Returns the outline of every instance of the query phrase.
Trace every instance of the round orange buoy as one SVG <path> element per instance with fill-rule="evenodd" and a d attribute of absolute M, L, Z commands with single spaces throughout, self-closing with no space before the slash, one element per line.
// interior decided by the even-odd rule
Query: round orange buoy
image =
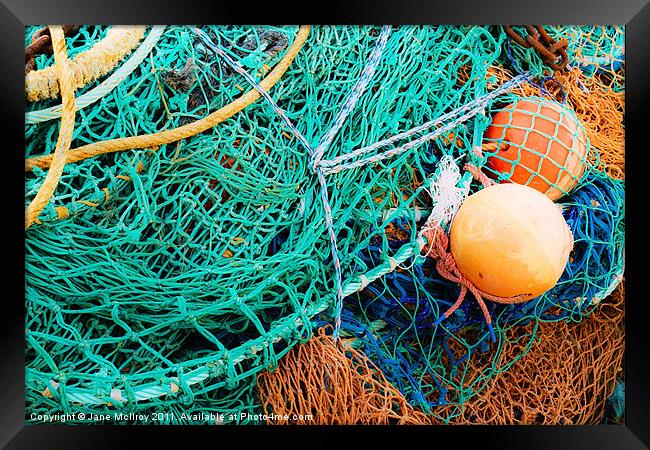
<path fill-rule="evenodd" d="M 557 205 L 541 193 L 529 187 L 510 183 L 490 186 L 468 197 L 461 206 L 452 222 L 450 233 L 451 252 L 460 272 L 479 289 L 489 294 L 501 297 L 524 295 L 526 300 L 536 297 L 553 288 L 563 272 L 573 245 L 572 234 Z"/>
<path fill-rule="evenodd" d="M 506 181 L 529 186 L 545 194 L 552 200 L 556 200 L 576 186 L 584 170 L 588 146 L 585 130 L 569 109 L 554 101 L 534 97 L 519 99 L 496 113 L 484 136 L 488 144 L 483 146 L 490 155 L 487 162 L 488 172 L 510 174 Z M 496 147 L 493 155 L 489 143 Z"/>

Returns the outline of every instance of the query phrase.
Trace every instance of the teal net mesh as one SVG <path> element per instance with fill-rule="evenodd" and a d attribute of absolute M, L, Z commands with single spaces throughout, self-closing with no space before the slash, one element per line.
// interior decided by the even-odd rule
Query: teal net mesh
<path fill-rule="evenodd" d="M 104 421 L 123 423 L 215 423 L 209 412 L 224 414 L 224 422 L 257 423 L 261 407 L 255 391 L 255 375 L 274 368 L 291 347 L 309 339 L 315 327 L 335 321 L 337 296 L 336 275 L 321 188 L 310 164 L 310 153 L 265 98 L 259 100 L 206 132 L 153 149 L 136 149 L 102 155 L 67 165 L 51 201 L 26 233 L 26 393 L 28 420 L 45 413 L 137 414 Z M 378 148 L 352 153 L 478 101 L 489 93 L 486 72 L 492 66 L 518 67 L 532 79 L 544 75 L 543 63 L 529 51 L 511 44 L 501 27 L 393 27 L 374 73 L 359 100 L 322 156 L 326 161 L 350 154 L 325 175 L 342 279 L 341 335 L 352 339 L 412 404 L 435 416 L 438 406 L 462 404 L 480 391 L 491 377 L 511 366 L 520 355 L 504 362 L 499 352 L 510 328 L 541 320 L 581 320 L 614 288 L 623 273 L 623 182 L 612 180 L 588 165 L 574 191 L 562 198 L 563 211 L 576 242 L 569 265 L 555 288 L 537 299 L 518 305 L 489 304 L 496 339 L 493 343 L 478 306 L 471 300 L 441 324 L 434 324 L 457 297 L 458 287 L 436 274 L 433 260 L 419 255 L 418 234 L 434 204 L 427 190 L 445 155 L 487 169 L 488 151 L 479 157 L 470 150 L 481 145 L 492 113 L 515 98 L 504 91 L 474 108 L 392 141 L 391 148 L 402 149 L 387 157 Z M 92 142 L 171 129 L 207 116 L 252 88 L 244 76 L 215 55 L 189 27 L 168 26 L 149 55 L 110 93 L 76 114 L 72 148 Z M 326 136 L 357 83 L 381 33 L 380 27 L 315 27 L 285 74 L 268 93 L 313 148 Z M 259 82 L 283 56 L 296 37 L 298 27 L 205 27 L 200 30 Z M 26 125 L 26 158 L 52 153 L 58 134 L 58 119 Z M 69 54 L 92 45 L 106 33 L 106 27 L 83 27 L 78 35 L 67 39 Z M 42 184 L 46 171 L 37 167 L 26 173 L 26 206 Z M 482 375 L 468 380 L 468 364 L 474 357 L 488 360 Z M 27 104 L 28 113 L 55 105 L 61 99 Z M 482 187 L 465 173 L 459 182 L 474 192 Z M 37 69 L 53 64 L 53 57 L 44 55 L 37 60 Z M 99 79 L 77 91 L 77 96 L 98 87 Z M 26 44 L 35 28 L 26 27 Z"/>

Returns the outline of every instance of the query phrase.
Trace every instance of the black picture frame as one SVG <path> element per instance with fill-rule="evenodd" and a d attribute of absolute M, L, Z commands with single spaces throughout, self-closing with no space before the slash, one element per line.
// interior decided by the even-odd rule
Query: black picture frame
<path fill-rule="evenodd" d="M 24 200 L 23 157 L 20 149 L 24 144 L 24 71 L 23 42 L 25 25 L 39 23 L 184 24 L 207 23 L 223 24 L 268 23 L 387 24 L 511 24 L 526 23 L 559 24 L 626 24 L 626 243 L 625 284 L 626 290 L 626 349 L 625 353 L 626 397 L 625 425 L 574 426 L 444 427 L 390 427 L 392 433 L 414 432 L 431 445 L 456 445 L 470 441 L 484 448 L 569 449 L 640 449 L 650 447 L 650 390 L 647 311 L 644 284 L 645 227 L 641 221 L 646 209 L 646 166 L 650 95 L 650 3 L 646 0 L 633 0 L 625 2 L 575 0 L 570 3 L 557 0 L 534 1 L 510 0 L 498 3 L 475 0 L 462 0 L 426 2 L 422 0 L 335 2 L 320 3 L 308 11 L 304 4 L 294 5 L 271 3 L 256 8 L 237 2 L 222 4 L 192 0 L 178 2 L 170 0 L 83 0 L 0 0 L 0 29 L 3 67 L 0 71 L 3 135 L 3 179 L 6 183 L 2 204 L 6 253 L 3 272 L 5 276 L 0 353 L 0 444 L 10 449 L 37 448 L 116 448 L 135 441 L 135 434 L 145 435 L 148 448 L 156 445 L 153 441 L 188 443 L 185 427 L 127 427 L 103 426 L 25 425 L 24 382 Z M 232 427 L 222 428 L 190 427 L 193 433 L 233 432 L 236 438 L 248 439 L 252 427 Z M 351 434 L 377 434 L 377 427 L 334 427 L 324 432 L 345 431 Z M 263 427 L 266 439 L 278 439 L 279 445 L 287 432 L 298 432 L 280 427 Z M 315 427 L 304 427 L 300 434 Z"/>

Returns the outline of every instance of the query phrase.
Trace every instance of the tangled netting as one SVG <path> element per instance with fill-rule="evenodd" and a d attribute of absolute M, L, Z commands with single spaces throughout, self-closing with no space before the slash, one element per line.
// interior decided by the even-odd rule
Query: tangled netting
<path fill-rule="evenodd" d="M 465 402 L 461 413 L 447 422 L 412 408 L 398 395 L 378 395 L 390 390 L 392 386 L 382 378 L 377 380 L 371 377 L 382 372 L 370 372 L 372 364 L 359 353 L 349 349 L 353 356 L 327 357 L 342 352 L 320 329 L 319 337 L 296 347 L 281 361 L 278 370 L 261 374 L 258 385 L 268 424 L 392 424 L 546 424 L 598 424 L 603 420 L 608 398 L 615 390 L 617 380 L 622 374 L 622 362 L 624 350 L 624 297 L 622 282 L 613 294 L 606 298 L 596 310 L 579 323 L 534 321 L 525 326 L 509 329 L 509 337 L 501 356 L 504 361 L 525 353 L 510 369 L 495 376 L 481 394 Z M 467 379 L 479 376 L 490 363 L 491 356 L 487 353 L 473 359 Z M 528 339 L 518 339 L 535 332 L 535 341 L 527 353 Z M 299 411 L 308 411 L 309 415 L 301 417 Z M 386 407 L 386 400 L 392 400 L 391 407 Z M 441 411 L 455 409 L 442 406 Z M 346 374 L 337 379 L 334 374 Z"/>
<path fill-rule="evenodd" d="M 447 423 L 462 414 L 462 406 L 523 357 L 539 335 L 539 321 L 580 322 L 615 288 L 623 273 L 624 183 L 604 174 L 594 141 L 589 152 L 594 156 L 575 190 L 560 200 L 576 243 L 566 270 L 556 287 L 537 299 L 516 305 L 488 304 L 496 341 L 492 341 L 480 308 L 471 297 L 445 321 L 437 321 L 458 296 L 458 287 L 435 272 L 435 261 L 419 253 L 423 246 L 420 231 L 430 213 L 438 210 L 431 183 L 439 177 L 442 158 L 483 169 L 489 153 L 480 151 L 491 113 L 511 102 L 527 82 L 544 95 L 545 66 L 532 49 L 517 48 L 500 27 L 317 27 L 313 27 L 290 65 L 267 94 L 204 132 L 168 143 L 86 155 L 66 165 L 53 197 L 26 233 L 26 390 L 28 421 L 43 413 L 129 414 L 96 421 L 127 423 L 256 423 L 270 400 L 260 399 L 256 376 L 275 369 L 289 351 L 335 367 L 320 383 L 348 381 L 349 390 L 328 407 L 334 408 L 357 395 L 370 401 L 358 418 L 363 423 L 402 421 L 403 412 Z M 110 91 L 98 79 L 76 90 L 77 97 L 90 93 L 101 98 L 76 112 L 71 151 L 86 144 L 173 129 L 199 121 L 257 87 L 292 49 L 299 27 L 199 27 L 203 34 L 182 26 L 166 27 L 148 55 Z M 26 124 L 26 205 L 37 192 L 47 174 L 47 164 L 28 163 L 54 150 L 60 127 L 55 119 Z M 66 42 L 70 57 L 105 36 L 109 27 L 84 27 Z M 298 349 L 324 324 L 332 324 L 347 350 L 331 337 L 318 334 L 312 351 Z M 31 118 L 61 102 L 56 99 L 26 104 Z M 463 170 L 456 187 L 474 192 L 482 186 Z M 36 69 L 53 65 L 52 55 L 36 58 Z M 266 392 L 281 393 L 286 387 L 266 385 Z M 490 71 L 509 74 L 496 83 Z M 128 55 L 115 71 L 130 66 Z M 479 359 L 481 372 L 471 371 Z"/>
<path fill-rule="evenodd" d="M 609 396 L 613 393 L 617 379 L 622 373 L 622 361 L 624 352 L 623 305 L 624 296 L 621 284 L 614 293 L 605 300 L 599 308 L 579 323 L 561 321 L 533 323 L 518 329 L 513 329 L 503 353 L 505 357 L 523 352 L 521 346 L 526 344 L 518 341 L 517 336 L 531 333 L 533 327 L 538 326 L 536 340 L 530 351 L 509 370 L 496 376 L 480 396 L 465 404 L 462 415 L 454 418 L 450 423 L 459 424 L 483 423 L 490 424 L 597 424 L 602 422 Z M 480 363 L 471 370 L 482 372 Z"/>
<path fill-rule="evenodd" d="M 274 424 L 390 424 L 413 423 L 412 417 L 424 417 L 409 405 L 401 393 L 386 380 L 381 373 L 365 355 L 349 345 L 333 339 L 324 327 L 319 330 L 309 342 L 295 346 L 282 360 L 276 371 L 263 373 L 259 376 L 258 383 L 267 421 Z"/>
<path fill-rule="evenodd" d="M 595 79 L 599 83 L 617 92 L 623 92 L 625 88 L 624 66 L 625 60 L 625 38 L 624 27 L 609 25 L 604 26 L 584 26 L 552 27 L 550 33 L 558 38 L 565 37 L 569 44 L 567 51 L 570 56 L 569 65 L 578 68 L 585 73 L 586 78 Z"/>

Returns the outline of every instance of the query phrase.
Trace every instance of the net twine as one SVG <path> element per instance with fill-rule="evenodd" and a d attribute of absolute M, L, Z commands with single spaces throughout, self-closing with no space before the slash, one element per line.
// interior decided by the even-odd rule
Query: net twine
<path fill-rule="evenodd" d="M 79 73 L 67 68 L 69 61 L 66 54 L 64 37 L 53 39 L 54 53 L 57 60 L 64 58 L 62 65 L 57 64 L 57 79 L 61 80 L 62 104 L 62 117 L 58 143 L 54 154 L 26 160 L 26 171 L 36 166 L 49 169 L 47 178 L 27 209 L 26 216 L 25 229 L 29 228 L 49 201 L 55 191 L 65 164 L 85 159 L 99 154 L 137 148 L 144 148 L 158 146 L 190 137 L 211 128 L 244 108 L 259 98 L 259 93 L 252 89 L 234 101 L 208 116 L 184 126 L 158 133 L 100 142 L 75 149 L 69 149 L 71 143 L 74 126 L 74 114 L 75 110 L 74 89 L 79 81 L 75 76 Z M 309 27 L 302 27 L 289 51 L 273 70 L 261 83 L 269 90 L 281 77 L 286 70 L 304 42 L 309 32 Z M 68 216 L 67 212 L 58 216 L 63 218 Z"/>
<path fill-rule="evenodd" d="M 625 157 L 624 104 L 624 92 L 617 92 L 606 87 L 604 83 L 600 82 L 601 75 L 596 74 L 592 77 L 587 77 L 577 68 L 573 68 L 555 76 L 560 86 L 554 85 L 547 88 L 551 94 L 557 98 L 563 89 L 566 94 L 566 101 L 573 109 L 586 131 L 592 146 L 598 149 L 599 161 L 594 161 L 593 154 L 590 160 L 600 170 L 615 179 L 624 179 Z"/>
<path fill-rule="evenodd" d="M 388 382 L 380 370 L 361 352 L 353 348 L 348 341 L 331 337 L 332 326 L 325 326 L 317 330 L 308 342 L 295 346 L 281 361 L 275 370 L 262 372 L 257 378 L 257 389 L 264 412 L 268 416 L 276 416 L 267 420 L 268 424 L 280 425 L 293 424 L 298 425 L 371 424 L 375 425 L 402 424 L 422 419 L 422 414 L 412 407 L 398 390 Z"/>
<path fill-rule="evenodd" d="M 613 393 L 617 379 L 621 375 L 624 352 L 624 284 L 620 283 L 613 294 L 603 301 L 597 310 L 578 323 L 560 321 L 532 323 L 524 327 L 511 329 L 512 339 L 508 340 L 502 358 L 507 359 L 513 354 L 520 352 L 525 343 L 518 338 L 538 326 L 538 335 L 532 348 L 508 370 L 498 374 L 478 396 L 465 403 L 461 412 L 452 414 L 451 408 L 441 408 L 440 415 L 446 418 L 445 422 L 453 424 L 479 424 L 502 425 L 510 424 L 581 425 L 601 423 L 608 399 Z M 477 359 L 470 370 L 476 375 L 485 369 L 486 362 Z"/>
<path fill-rule="evenodd" d="M 569 40 L 569 46 L 567 50 L 571 56 L 569 62 L 570 66 L 580 69 L 586 78 L 597 83 L 606 90 L 622 93 L 625 89 L 625 32 L 623 26 L 604 25 L 606 26 L 580 26 L 550 27 L 549 32 L 555 37 Z"/>
<path fill-rule="evenodd" d="M 620 371 L 624 352 L 624 288 L 622 282 L 614 293 L 604 300 L 597 310 L 580 323 L 554 322 L 533 322 L 523 327 L 513 327 L 507 332 L 512 335 L 499 359 L 506 360 L 523 351 L 528 342 L 519 338 L 531 333 L 533 328 L 539 328 L 538 337 L 528 353 L 507 370 L 499 373 L 480 394 L 464 403 L 460 413 L 453 406 L 441 406 L 433 416 L 411 406 L 367 356 L 351 347 L 349 341 L 336 342 L 321 329 L 305 344 L 299 344 L 286 355 L 275 370 L 262 373 L 257 377 L 257 391 L 266 415 L 280 415 L 281 419 L 268 419 L 267 424 L 360 424 L 467 425 L 596 424 L 600 422 Z M 489 358 L 476 358 L 469 368 L 468 384 L 489 366 Z M 302 418 L 295 421 L 283 419 L 294 416 Z"/>

